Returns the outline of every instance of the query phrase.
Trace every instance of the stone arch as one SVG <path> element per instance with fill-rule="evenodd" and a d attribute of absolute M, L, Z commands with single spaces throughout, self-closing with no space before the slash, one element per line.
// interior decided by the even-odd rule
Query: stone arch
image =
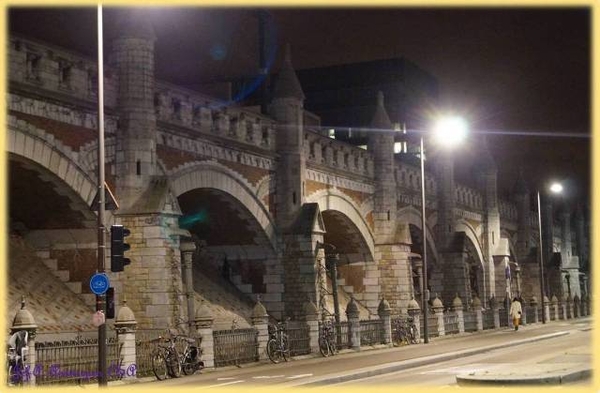
<path fill-rule="evenodd" d="M 331 189 L 318 191 L 307 197 L 306 203 L 317 203 L 321 212 L 328 210 L 334 210 L 344 214 L 356 227 L 362 236 L 367 245 L 372 259 L 374 255 L 374 242 L 373 235 L 363 215 L 361 215 L 360 210 L 352 200 L 342 192 Z"/>
<path fill-rule="evenodd" d="M 483 254 L 482 247 L 479 241 L 477 233 L 473 227 L 469 223 L 464 220 L 458 220 L 456 224 L 456 232 L 464 232 L 465 234 L 473 244 L 478 256 L 480 263 L 484 266 L 484 260 Z"/>
<path fill-rule="evenodd" d="M 276 248 L 275 227 L 273 220 L 263 204 L 256 196 L 252 186 L 238 174 L 230 169 L 222 165 L 215 162 L 198 162 L 171 173 L 169 176 L 171 184 L 171 189 L 175 197 L 177 197 L 189 191 L 200 188 L 212 188 L 227 193 L 236 199 L 246 207 L 262 228 L 274 250 Z"/>
<path fill-rule="evenodd" d="M 48 134 L 44 131 L 24 122 L 18 124 L 23 124 L 23 128 L 9 122 L 9 136 L 7 150 L 8 152 L 38 164 L 53 174 L 58 178 L 85 202 L 89 206 L 90 206 L 97 191 L 96 182 L 91 179 L 83 168 L 78 165 L 76 158 L 76 154 L 69 148 L 55 141 L 53 136 Z"/>
<path fill-rule="evenodd" d="M 422 230 L 422 222 L 421 213 L 418 209 L 413 206 L 407 206 L 398 210 L 397 215 L 397 221 L 401 223 L 407 223 L 413 225 L 418 228 Z M 433 232 L 432 232 L 430 223 L 427 223 L 427 228 L 426 233 L 428 246 L 432 249 L 434 258 L 437 261 L 439 261 L 437 247 L 435 241 Z"/>

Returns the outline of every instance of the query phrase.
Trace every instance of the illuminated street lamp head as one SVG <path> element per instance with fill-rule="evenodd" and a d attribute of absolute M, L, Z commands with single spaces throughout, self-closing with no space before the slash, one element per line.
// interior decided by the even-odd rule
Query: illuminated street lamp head
<path fill-rule="evenodd" d="M 563 186 L 559 183 L 553 183 L 550 187 L 550 191 L 556 194 L 561 193 L 563 190 Z"/>
<path fill-rule="evenodd" d="M 463 118 L 455 116 L 445 117 L 438 120 L 434 128 L 434 136 L 438 143 L 452 147 L 461 143 L 465 139 L 467 132 L 467 125 Z"/>

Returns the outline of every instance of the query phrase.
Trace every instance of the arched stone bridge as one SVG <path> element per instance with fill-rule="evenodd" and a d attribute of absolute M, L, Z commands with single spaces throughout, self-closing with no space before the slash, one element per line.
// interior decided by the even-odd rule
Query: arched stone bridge
<path fill-rule="evenodd" d="M 413 159 L 393 154 L 393 135 L 381 96 L 373 117 L 373 131 L 367 150 L 322 135 L 317 116 L 302 109 L 304 97 L 287 53 L 267 116 L 254 107 L 240 107 L 155 79 L 153 38 L 131 30 L 115 41 L 105 72 L 106 179 L 121 207 L 107 214 L 107 225 L 120 222 L 131 229 L 131 265 L 122 273 L 111 273 L 118 299 L 126 298 L 142 326 L 165 326 L 186 313 L 181 248 L 192 241 L 196 245 L 195 268 L 220 272 L 243 292 L 262 301 L 272 316 L 297 315 L 305 302 L 322 302 L 318 281 L 319 267 L 324 261 L 321 243 L 333 244 L 340 255 L 338 266 L 340 287 L 373 313 L 384 296 L 396 312 L 404 312 L 411 297 L 421 298 L 419 263 L 423 233 L 427 234 L 429 289 L 449 304 L 457 293 L 467 305 L 476 294 L 484 301 L 520 291 L 525 298 L 540 296 L 537 250 L 539 241 L 536 212 L 531 210 L 530 195 L 523 179 L 518 179 L 512 201 L 497 198 L 495 162 L 483 156 L 477 189 L 455 183 L 451 156 L 433 157 L 426 174 L 427 228 L 421 228 L 420 166 Z M 90 206 L 97 192 L 97 106 L 96 63 L 70 51 L 12 36 L 9 43 L 8 141 L 10 216 L 11 233 L 23 234 L 33 247 L 66 260 L 59 269 L 69 271 L 72 280 L 86 281 L 97 265 L 92 254 L 74 264 L 68 258 L 96 247 L 96 217 Z M 548 294 L 566 295 L 564 275 L 568 270 L 577 278 L 584 231 L 581 213 L 572 232 L 568 213 L 556 228 L 552 219 L 545 228 Z M 573 279 L 569 293 L 582 295 L 579 282 Z"/>

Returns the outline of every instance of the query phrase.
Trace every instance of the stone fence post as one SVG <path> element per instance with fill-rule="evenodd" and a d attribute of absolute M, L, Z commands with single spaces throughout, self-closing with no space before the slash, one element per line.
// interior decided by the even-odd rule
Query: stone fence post
<path fill-rule="evenodd" d="M 483 329 L 483 322 L 482 307 L 480 299 L 476 296 L 473 299 L 472 305 L 474 312 L 475 310 L 476 319 L 477 331 L 482 331 Z"/>
<path fill-rule="evenodd" d="M 581 304 L 580 299 L 576 294 L 575 297 L 573 299 L 573 318 L 576 318 L 581 317 L 581 313 L 580 310 Z"/>
<path fill-rule="evenodd" d="M 492 309 L 493 317 L 494 329 L 498 329 L 500 327 L 499 310 L 498 305 L 496 299 L 494 295 L 493 294 L 489 301 L 490 307 Z"/>
<path fill-rule="evenodd" d="M 548 322 L 551 320 L 550 315 L 550 300 L 545 294 L 543 297 L 543 312 L 545 317 L 545 321 Z"/>
<path fill-rule="evenodd" d="M 252 312 L 251 319 L 252 324 L 258 332 L 258 345 L 259 361 L 268 357 L 267 352 L 267 345 L 269 337 L 268 330 L 268 314 L 265 308 L 259 300 L 254 307 Z"/>
<path fill-rule="evenodd" d="M 456 313 L 458 322 L 458 326 L 459 334 L 465 332 L 464 323 L 464 319 L 463 304 L 458 294 L 456 294 L 452 304 L 452 311 Z"/>
<path fill-rule="evenodd" d="M 573 300 L 571 296 L 569 294 L 566 299 L 566 308 L 567 318 L 570 319 L 574 318 L 573 313 Z"/>
<path fill-rule="evenodd" d="M 420 320 L 421 310 L 419 305 L 417 301 L 413 298 L 409 301 L 408 306 L 408 313 L 410 317 L 412 317 L 416 328 L 418 341 L 419 339 L 419 342 L 421 338 L 420 333 L 421 329 L 420 328 Z"/>
<path fill-rule="evenodd" d="M 443 311 L 444 307 L 442 302 L 436 294 L 436 296 L 432 303 L 432 308 L 434 312 L 437 319 L 437 324 L 438 336 L 441 336 L 440 337 L 445 335 L 445 328 Z"/>
<path fill-rule="evenodd" d="M 582 295 L 580 302 L 581 302 L 580 310 L 580 314 L 582 317 L 587 315 L 586 312 L 586 300 L 585 295 Z"/>
<path fill-rule="evenodd" d="M 349 343 L 351 348 L 357 351 L 360 351 L 360 344 L 361 346 L 360 337 L 360 328 L 359 312 L 358 307 L 355 302 L 353 295 L 348 304 L 346 309 L 346 313 L 348 321 L 348 325 Z"/>
<path fill-rule="evenodd" d="M 379 317 L 382 322 L 383 332 L 383 344 L 387 344 L 388 346 L 392 346 L 392 339 L 391 316 L 391 308 L 388 302 L 383 297 L 378 307 L 378 313 Z"/>
<path fill-rule="evenodd" d="M 131 309 L 126 305 L 126 301 L 123 301 L 123 305 L 120 309 L 115 320 L 114 326 L 117 334 L 118 342 L 121 347 L 122 364 L 119 371 L 122 373 L 122 377 L 124 380 L 136 378 L 136 347 L 135 334 L 137 326 L 137 322 Z"/>
<path fill-rule="evenodd" d="M 304 319 L 307 326 L 309 330 L 309 346 L 312 353 L 319 353 L 319 323 L 318 319 L 319 315 L 316 305 L 311 301 L 304 303 L 303 310 L 304 308 Z"/>
<path fill-rule="evenodd" d="M 559 304 L 561 319 L 565 320 L 568 318 L 567 313 L 567 301 L 564 296 L 565 295 L 561 295 L 561 296 L 559 299 Z"/>
<path fill-rule="evenodd" d="M 538 318 L 539 320 L 537 309 L 539 304 L 536 296 L 533 296 L 530 301 L 530 305 L 534 311 L 534 315 L 531 316 L 530 319 L 532 323 L 537 323 L 539 322 Z M 524 310 L 526 308 L 525 306 Z"/>
<path fill-rule="evenodd" d="M 23 356 L 27 356 L 24 364 L 24 370 L 17 370 L 22 374 L 24 386 L 34 386 L 36 382 L 34 372 L 36 364 L 35 339 L 38 327 L 31 313 L 25 307 L 25 298 L 22 296 L 21 307 L 15 316 L 10 331 L 11 336 L 20 331 L 27 331 L 27 347 L 23 349 Z"/>
<path fill-rule="evenodd" d="M 556 295 L 552 295 L 551 302 L 552 307 L 555 318 L 554 318 L 557 322 L 560 318 L 559 315 L 559 306 L 558 297 L 557 299 Z"/>
<path fill-rule="evenodd" d="M 206 368 L 215 368 L 215 356 L 213 330 L 213 323 L 214 319 L 210 310 L 206 305 L 201 305 L 196 312 L 195 321 L 194 319 L 197 335 L 200 339 L 200 346 L 202 353 L 202 362 L 203 360 Z"/>

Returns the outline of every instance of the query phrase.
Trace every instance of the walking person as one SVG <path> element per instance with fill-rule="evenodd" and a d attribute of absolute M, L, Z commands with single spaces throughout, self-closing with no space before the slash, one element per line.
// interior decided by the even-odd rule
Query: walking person
<path fill-rule="evenodd" d="M 521 304 L 517 298 L 515 297 L 512 302 L 510 308 L 510 315 L 512 319 L 514 327 L 514 330 L 517 331 L 520 322 L 520 318 L 522 313 L 522 308 Z"/>

